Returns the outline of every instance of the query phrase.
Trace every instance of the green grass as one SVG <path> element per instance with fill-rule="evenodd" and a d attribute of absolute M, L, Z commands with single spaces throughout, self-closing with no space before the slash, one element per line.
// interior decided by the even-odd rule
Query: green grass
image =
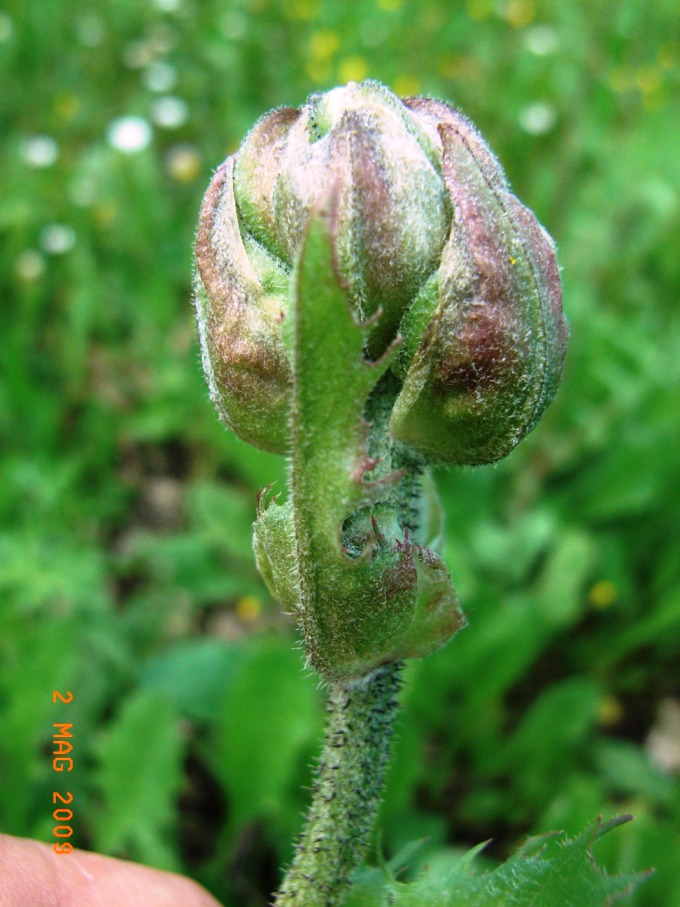
<path fill-rule="evenodd" d="M 303 673 L 294 633 L 255 572 L 250 538 L 257 488 L 286 474 L 283 461 L 247 448 L 218 425 L 202 384 L 190 302 L 192 239 L 201 197 L 211 173 L 261 113 L 347 79 L 371 76 L 404 93 L 428 93 L 451 100 L 475 120 L 501 159 L 518 196 L 535 211 L 558 241 L 572 340 L 559 396 L 534 434 L 499 467 L 438 474 L 447 516 L 446 558 L 470 625 L 448 648 L 408 668 L 399 736 L 382 812 L 382 846 L 389 857 L 414 838 L 427 837 L 422 863 L 493 837 L 485 859 L 503 858 L 529 834 L 560 828 L 575 836 L 596 818 L 632 812 L 636 820 L 600 841 L 596 856 L 614 873 L 655 866 L 658 872 L 629 902 L 638 907 L 675 907 L 680 901 L 680 654 L 680 432 L 679 421 L 680 157 L 677 152 L 680 45 L 675 2 L 510 0 L 417 4 L 412 0 L 341 4 L 327 0 L 190 2 L 105 0 L 95 7 L 69 2 L 8 0 L 0 17 L 0 173 L 0 280 L 3 301 L 0 401 L 0 829 L 52 841 L 51 790 L 72 790 L 77 844 L 189 873 L 210 887 L 225 905 L 263 905 L 296 833 L 324 716 L 313 676 Z M 134 114 L 153 124 L 150 143 L 126 155 L 108 142 L 111 123 Z M 55 776 L 50 745 L 53 721 L 74 722 L 74 771 Z M 53 705 L 53 689 L 74 691 L 70 705 Z M 187 106 L 162 104 L 168 94 Z"/>

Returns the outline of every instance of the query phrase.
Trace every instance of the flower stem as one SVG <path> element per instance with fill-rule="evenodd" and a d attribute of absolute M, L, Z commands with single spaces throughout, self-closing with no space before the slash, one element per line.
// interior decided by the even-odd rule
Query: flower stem
<path fill-rule="evenodd" d="M 376 817 L 397 706 L 397 694 L 400 683 L 401 661 L 382 667 L 364 680 L 332 685 L 328 705 L 329 717 L 324 748 L 319 763 L 312 802 L 294 860 L 274 901 L 275 907 L 340 907 L 352 873 L 363 856 Z"/>

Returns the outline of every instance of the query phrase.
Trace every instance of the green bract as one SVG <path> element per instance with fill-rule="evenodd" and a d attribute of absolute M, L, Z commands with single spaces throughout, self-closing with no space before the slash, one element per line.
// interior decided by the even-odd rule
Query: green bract
<path fill-rule="evenodd" d="M 296 274 L 298 302 L 294 311 L 295 380 L 292 457 L 292 498 L 285 505 L 265 507 L 262 498 L 255 530 L 255 549 L 259 570 L 282 604 L 301 619 L 311 662 L 324 675 L 337 678 L 360 677 L 386 662 L 424 655 L 441 646 L 462 625 L 462 616 L 443 560 L 428 547 L 438 535 L 437 512 L 403 457 L 390 441 L 386 424 L 392 399 L 389 370 L 392 354 L 370 362 L 362 354 L 369 328 L 357 321 L 333 269 L 331 232 L 332 211 L 321 210 L 311 223 Z M 315 317 L 319 305 L 325 316 Z"/>
<path fill-rule="evenodd" d="M 430 463 L 478 464 L 500 459 L 531 429 L 556 393 L 567 337 L 553 243 L 528 210 L 511 195 L 496 159 L 468 121 L 444 103 L 425 99 L 400 100 L 380 84 L 365 81 L 313 96 L 302 109 L 279 108 L 259 120 L 237 153 L 218 169 L 205 197 L 198 228 L 196 305 L 205 372 L 218 413 L 246 442 L 291 456 L 291 497 L 285 505 L 262 503 L 254 537 L 258 566 L 273 592 L 302 622 L 312 663 L 330 678 L 357 678 L 388 662 L 427 653 L 447 641 L 463 619 L 444 564 L 431 547 L 437 534 L 437 504 L 425 470 Z"/>

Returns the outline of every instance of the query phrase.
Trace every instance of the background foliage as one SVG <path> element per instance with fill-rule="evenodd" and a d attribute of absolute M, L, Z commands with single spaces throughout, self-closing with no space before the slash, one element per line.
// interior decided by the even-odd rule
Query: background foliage
<path fill-rule="evenodd" d="M 447 514 L 446 558 L 471 625 L 447 649 L 409 667 L 399 735 L 382 814 L 382 848 L 389 857 L 414 838 L 428 838 L 408 865 L 441 866 L 446 854 L 494 838 L 479 861 L 505 858 L 528 834 L 559 828 L 575 836 L 596 818 L 630 811 L 637 819 L 596 844 L 596 855 L 614 873 L 655 865 L 658 872 L 630 900 L 637 906 L 674 907 L 680 902 L 680 613 L 679 320 L 674 316 L 680 284 L 679 38 L 676 2 L 507 0 L 334 2 L 327 0 L 105 0 L 93 5 L 64 0 L 6 0 L 0 18 L 2 381 L 0 388 L 0 828 L 52 841 L 51 790 L 73 791 L 77 844 L 188 873 L 203 881 L 226 905 L 264 905 L 296 832 L 324 717 L 314 679 L 303 671 L 294 633 L 254 571 L 250 537 L 256 489 L 284 476 L 284 462 L 248 448 L 221 428 L 209 407 L 198 364 L 190 299 L 191 245 L 200 197 L 214 169 L 261 113 L 278 104 L 300 104 L 311 91 L 371 75 L 403 94 L 427 93 L 453 100 L 475 120 L 504 163 L 515 190 L 558 239 L 572 337 L 563 388 L 538 430 L 498 467 L 438 474 Z M 73 721 L 75 770 L 66 777 L 51 771 L 51 734 L 54 721 Z M 73 690 L 73 704 L 53 706 L 52 689 Z"/>

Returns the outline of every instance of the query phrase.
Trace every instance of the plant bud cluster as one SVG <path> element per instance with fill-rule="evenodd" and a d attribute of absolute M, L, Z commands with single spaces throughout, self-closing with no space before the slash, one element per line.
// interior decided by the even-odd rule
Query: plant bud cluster
<path fill-rule="evenodd" d="M 311 217 L 330 195 L 334 196 L 332 232 L 335 277 L 346 289 L 358 319 L 375 318 L 365 355 L 377 359 L 397 337 L 402 345 L 391 369 L 401 384 L 390 422 L 391 436 L 428 463 L 481 464 L 503 458 L 537 422 L 556 393 L 569 333 L 561 308 L 561 286 L 553 242 L 530 211 L 511 194 L 498 161 L 470 122 L 446 103 L 424 98 L 399 99 L 379 83 L 367 81 L 313 95 L 301 109 L 279 108 L 259 119 L 239 150 L 218 169 L 205 196 L 196 239 L 196 304 L 204 367 L 214 404 L 227 424 L 246 441 L 272 451 L 287 452 L 290 447 L 293 352 L 288 322 L 294 271 Z"/>

